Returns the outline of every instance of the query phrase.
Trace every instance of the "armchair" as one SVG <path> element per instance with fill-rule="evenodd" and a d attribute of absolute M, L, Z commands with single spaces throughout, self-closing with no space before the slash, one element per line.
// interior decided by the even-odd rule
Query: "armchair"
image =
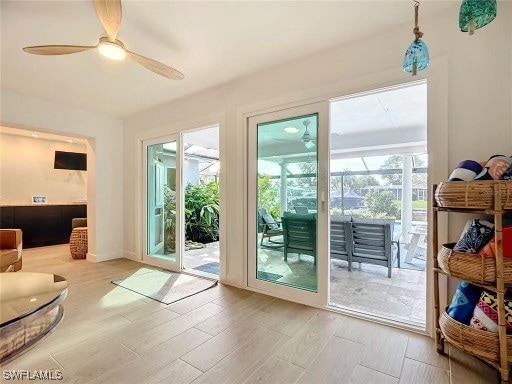
<path fill-rule="evenodd" d="M 274 218 L 269 214 L 265 208 L 258 208 L 258 214 L 261 221 L 262 227 L 262 232 L 260 244 L 261 246 L 265 246 L 263 242 L 265 238 L 268 238 L 266 246 L 269 246 L 269 243 L 272 243 L 281 247 L 283 243 L 281 242 L 271 240 L 272 236 L 273 237 L 283 236 L 283 232 L 281 227 L 280 222 L 274 220 Z"/>
<path fill-rule="evenodd" d="M 22 231 L 19 229 L 0 229 L 0 272 L 15 272 L 21 270 L 22 266 Z"/>
<path fill-rule="evenodd" d="M 314 257 L 314 265 L 316 265 L 317 242 L 316 229 L 316 214 L 291 214 L 286 212 L 282 218 L 282 223 L 284 239 L 284 261 L 287 261 L 288 253 L 296 253 L 300 256 L 301 254 L 310 255 Z"/>
<path fill-rule="evenodd" d="M 295 206 L 294 209 L 297 214 L 308 214 L 309 212 L 309 210 L 307 206 Z"/>
<path fill-rule="evenodd" d="M 72 229 L 79 227 L 87 227 L 87 218 L 73 218 L 72 221 Z"/>
<path fill-rule="evenodd" d="M 351 262 L 361 262 L 374 264 L 388 267 L 388 277 L 391 278 L 392 267 L 396 258 L 400 269 L 400 246 L 398 241 L 396 255 L 393 251 L 392 246 L 395 242 L 393 239 L 393 228 L 394 220 L 373 220 L 355 219 L 351 224 L 352 228 L 352 252 Z"/>
<path fill-rule="evenodd" d="M 330 254 L 331 258 L 348 261 L 348 268 L 350 272 L 352 269 L 351 257 L 352 255 L 352 237 L 351 216 L 333 216 L 330 217 L 331 224 L 330 229 Z"/>

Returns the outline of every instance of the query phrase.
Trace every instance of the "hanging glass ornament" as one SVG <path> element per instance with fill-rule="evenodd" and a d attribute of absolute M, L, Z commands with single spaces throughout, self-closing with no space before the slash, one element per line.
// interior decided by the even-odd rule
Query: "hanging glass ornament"
<path fill-rule="evenodd" d="M 462 32 L 469 32 L 470 35 L 474 34 L 474 31 L 485 26 L 494 20 L 497 14 L 497 0 L 463 0 L 460 8 L 459 21 L 459 27 Z"/>
<path fill-rule="evenodd" d="M 427 46 L 421 39 L 423 33 L 419 31 L 418 20 L 419 1 L 414 1 L 415 21 L 415 26 L 413 30 L 413 34 L 415 35 L 415 40 L 411 43 L 406 52 L 403 63 L 403 71 L 411 73 L 414 77 L 418 71 L 425 69 L 429 64 L 429 55 Z"/>

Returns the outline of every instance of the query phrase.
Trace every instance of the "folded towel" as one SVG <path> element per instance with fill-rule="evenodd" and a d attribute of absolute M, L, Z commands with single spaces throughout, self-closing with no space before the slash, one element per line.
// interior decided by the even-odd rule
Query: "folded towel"
<path fill-rule="evenodd" d="M 470 326 L 477 329 L 494 332 L 498 332 L 498 309 L 496 293 L 492 292 L 483 291 L 477 304 L 474 309 L 473 315 L 470 321 Z M 511 331 L 512 327 L 512 304 L 509 299 L 505 298 L 504 302 L 505 312 L 505 322 L 507 333 Z"/>
<path fill-rule="evenodd" d="M 491 240 L 494 234 L 494 224 L 488 221 L 479 219 L 473 219 L 467 222 L 460 238 L 453 249 L 456 251 L 462 252 L 477 253 Z"/>
<path fill-rule="evenodd" d="M 511 161 L 509 157 L 502 155 L 493 155 L 487 162 L 485 166 L 481 172 L 475 177 L 475 180 L 499 180 L 505 172 L 509 169 L 511 165 Z"/>
<path fill-rule="evenodd" d="M 512 258 L 512 227 L 504 227 L 502 230 L 502 247 L 503 257 Z M 479 255 L 484 256 L 495 257 L 496 255 L 495 241 L 494 237 L 479 251 Z"/>
<path fill-rule="evenodd" d="M 501 177 L 501 179 L 506 180 L 512 180 L 512 165 L 505 171 L 505 172 Z M 512 164 L 512 157 L 509 157 L 509 159 L 511 163 Z"/>
<path fill-rule="evenodd" d="M 482 165 L 477 162 L 473 160 L 465 160 L 460 162 L 450 175 L 449 181 L 469 181 L 474 179 L 482 170 Z"/>
<path fill-rule="evenodd" d="M 454 319 L 464 324 L 469 325 L 475 308 L 480 298 L 483 289 L 473 285 L 465 281 L 460 281 L 454 295 L 453 296 L 452 301 L 447 310 L 448 315 Z"/>

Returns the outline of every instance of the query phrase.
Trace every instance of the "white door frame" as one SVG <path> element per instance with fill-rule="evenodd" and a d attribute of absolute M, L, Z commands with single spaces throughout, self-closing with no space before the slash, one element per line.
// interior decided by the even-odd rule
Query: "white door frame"
<path fill-rule="evenodd" d="M 246 116 L 247 152 L 247 236 L 247 286 L 252 289 L 275 296 L 289 299 L 318 307 L 324 307 L 327 303 L 329 271 L 328 248 L 328 221 L 329 203 L 327 198 L 329 189 L 329 163 L 328 159 L 329 153 L 329 101 L 311 103 L 279 110 Z M 317 173 L 318 177 L 317 184 L 317 202 L 318 206 L 317 217 L 317 292 L 311 292 L 288 286 L 256 279 L 257 239 L 255 235 L 257 231 L 257 185 L 256 181 L 257 163 L 257 124 L 301 116 L 310 114 L 318 114 L 317 151 Z"/>
<path fill-rule="evenodd" d="M 182 267 L 182 227 L 183 207 L 181 198 L 182 192 L 182 143 L 180 134 L 172 134 L 142 141 L 142 154 L 143 158 L 142 177 L 143 188 L 142 189 L 142 217 L 143 221 L 142 230 L 142 261 L 148 264 L 175 271 L 180 272 Z M 175 254 L 176 256 L 174 261 L 164 256 L 148 254 L 148 209 L 147 205 L 148 169 L 147 147 L 152 145 L 169 142 L 176 142 L 176 250 Z"/>

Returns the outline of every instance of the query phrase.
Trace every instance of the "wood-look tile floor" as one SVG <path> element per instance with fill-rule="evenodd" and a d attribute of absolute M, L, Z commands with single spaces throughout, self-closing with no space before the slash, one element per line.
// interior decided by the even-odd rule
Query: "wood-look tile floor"
<path fill-rule="evenodd" d="M 331 305 L 350 309 L 401 322 L 409 323 L 425 329 L 426 317 L 426 271 L 409 269 L 411 264 L 418 269 L 424 262 L 414 258 L 408 268 L 404 260 L 400 269 L 394 266 L 391 279 L 387 277 L 387 267 L 365 263 L 353 263 L 352 271 L 348 271 L 348 262 L 331 258 L 330 267 L 330 300 Z M 315 290 L 317 285 L 316 272 L 312 256 L 292 254 L 286 263 L 283 259 L 283 248 L 258 247 L 258 270 L 280 276 L 278 281 L 293 285 Z M 186 251 L 184 255 L 184 265 L 186 269 L 193 269 L 201 265 L 219 261 L 219 242 L 207 243 L 205 248 Z M 402 256 L 408 251 L 402 247 Z"/>
<path fill-rule="evenodd" d="M 227 286 L 220 285 L 174 304 L 165 305 L 109 283 L 147 266 L 125 259 L 116 260 L 95 264 L 70 258 L 67 245 L 24 250 L 22 271 L 49 272 L 64 276 L 69 281 L 69 294 L 64 304 L 65 318 L 55 331 L 37 344 L 34 348 L 1 368 L 13 370 L 62 370 L 65 383 L 180 383 L 315 383 L 429 383 L 496 383 L 496 372 L 477 360 L 454 349 L 450 350 L 450 358 L 436 354 L 433 341 L 429 338 L 326 311 Z"/>

